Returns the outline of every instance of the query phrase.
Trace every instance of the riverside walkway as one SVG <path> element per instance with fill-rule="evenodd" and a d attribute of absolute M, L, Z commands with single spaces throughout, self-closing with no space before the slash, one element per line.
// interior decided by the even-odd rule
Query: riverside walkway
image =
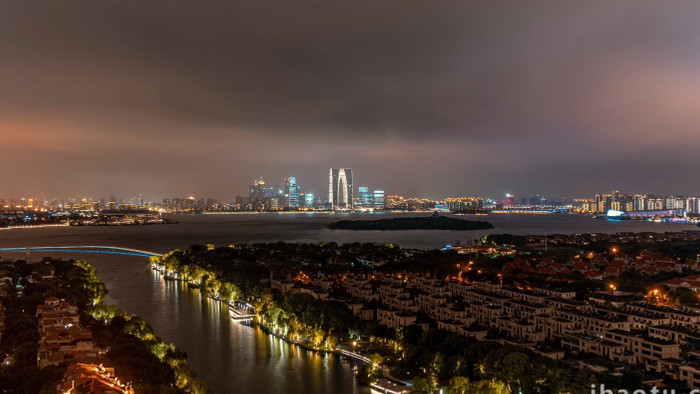
<path fill-rule="evenodd" d="M 232 304 L 228 304 L 229 309 L 231 313 L 231 319 L 237 321 L 245 321 L 254 319 L 256 316 L 256 314 L 251 312 L 254 311 L 254 307 L 248 303 L 244 303 L 240 301 L 237 301 Z"/>

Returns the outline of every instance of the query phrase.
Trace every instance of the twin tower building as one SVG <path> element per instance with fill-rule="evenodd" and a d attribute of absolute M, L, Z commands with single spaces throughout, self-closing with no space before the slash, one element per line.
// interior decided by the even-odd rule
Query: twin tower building
<path fill-rule="evenodd" d="M 351 168 L 331 168 L 329 175 L 329 195 L 328 200 L 331 210 L 352 210 L 356 208 L 364 209 L 368 208 L 377 209 L 384 209 L 385 198 L 385 194 L 383 190 L 375 190 L 371 195 L 367 187 L 358 187 L 358 198 L 354 199 L 353 184 L 353 176 Z"/>
<path fill-rule="evenodd" d="M 353 183 L 352 168 L 331 168 L 329 178 L 329 202 L 331 210 L 341 209 L 347 209 L 352 210 L 354 207 Z"/>

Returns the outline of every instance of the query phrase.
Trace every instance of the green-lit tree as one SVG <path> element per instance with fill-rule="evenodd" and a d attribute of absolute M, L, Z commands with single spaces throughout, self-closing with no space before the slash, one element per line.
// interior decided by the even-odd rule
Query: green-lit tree
<path fill-rule="evenodd" d="M 411 382 L 413 387 L 413 392 L 427 394 L 432 392 L 432 390 L 428 382 L 425 378 L 419 377 L 414 377 Z"/>
<path fill-rule="evenodd" d="M 469 379 L 466 377 L 459 376 L 455 376 L 450 379 L 448 389 L 449 394 L 468 394 L 470 390 L 471 385 Z"/>

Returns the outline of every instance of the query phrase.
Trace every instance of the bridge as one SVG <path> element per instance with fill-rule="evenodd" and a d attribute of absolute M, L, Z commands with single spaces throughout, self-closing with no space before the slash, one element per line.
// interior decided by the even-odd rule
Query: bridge
<path fill-rule="evenodd" d="M 159 257 L 163 254 L 142 250 L 109 246 L 43 246 L 41 247 L 5 248 L 0 248 L 0 253 L 27 253 L 28 257 L 31 252 L 44 253 L 77 253 L 100 254 L 118 255 L 142 257 Z"/>

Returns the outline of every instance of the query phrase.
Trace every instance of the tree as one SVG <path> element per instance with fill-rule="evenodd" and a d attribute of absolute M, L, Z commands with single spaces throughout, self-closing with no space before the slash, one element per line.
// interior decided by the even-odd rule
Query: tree
<path fill-rule="evenodd" d="M 452 394 L 467 394 L 470 389 L 470 380 L 466 377 L 459 376 L 455 376 L 449 380 L 448 392 Z"/>
<path fill-rule="evenodd" d="M 427 380 L 425 378 L 417 377 L 416 377 L 412 379 L 413 392 L 418 393 L 423 393 L 427 394 L 432 392 Z"/>
<path fill-rule="evenodd" d="M 337 346 L 339 342 L 339 340 L 337 336 L 333 335 L 329 335 L 327 338 L 327 347 L 331 349 L 335 349 Z"/>
<path fill-rule="evenodd" d="M 513 352 L 506 356 L 501 363 L 500 367 L 501 377 L 507 382 L 511 389 L 511 391 L 519 391 L 530 361 L 528 356 L 526 354 L 519 352 Z"/>
<path fill-rule="evenodd" d="M 369 358 L 371 362 L 371 366 L 372 370 L 378 370 L 381 366 L 383 362 L 383 358 L 380 354 L 376 353 L 374 353 L 369 356 Z"/>
<path fill-rule="evenodd" d="M 325 337 L 325 333 L 323 330 L 317 329 L 314 333 L 314 343 L 316 347 L 319 347 L 322 343 Z"/>
<path fill-rule="evenodd" d="M 434 356 L 430 364 L 430 367 L 428 373 L 428 382 L 432 389 L 435 390 L 439 387 L 439 381 L 441 372 L 443 369 L 444 362 L 444 358 L 441 353 L 434 354 Z"/>
<path fill-rule="evenodd" d="M 14 355 L 15 361 L 18 366 L 32 366 L 36 365 L 38 345 L 38 343 L 34 342 L 24 342 L 26 343 L 19 344 L 16 349 Z"/>

